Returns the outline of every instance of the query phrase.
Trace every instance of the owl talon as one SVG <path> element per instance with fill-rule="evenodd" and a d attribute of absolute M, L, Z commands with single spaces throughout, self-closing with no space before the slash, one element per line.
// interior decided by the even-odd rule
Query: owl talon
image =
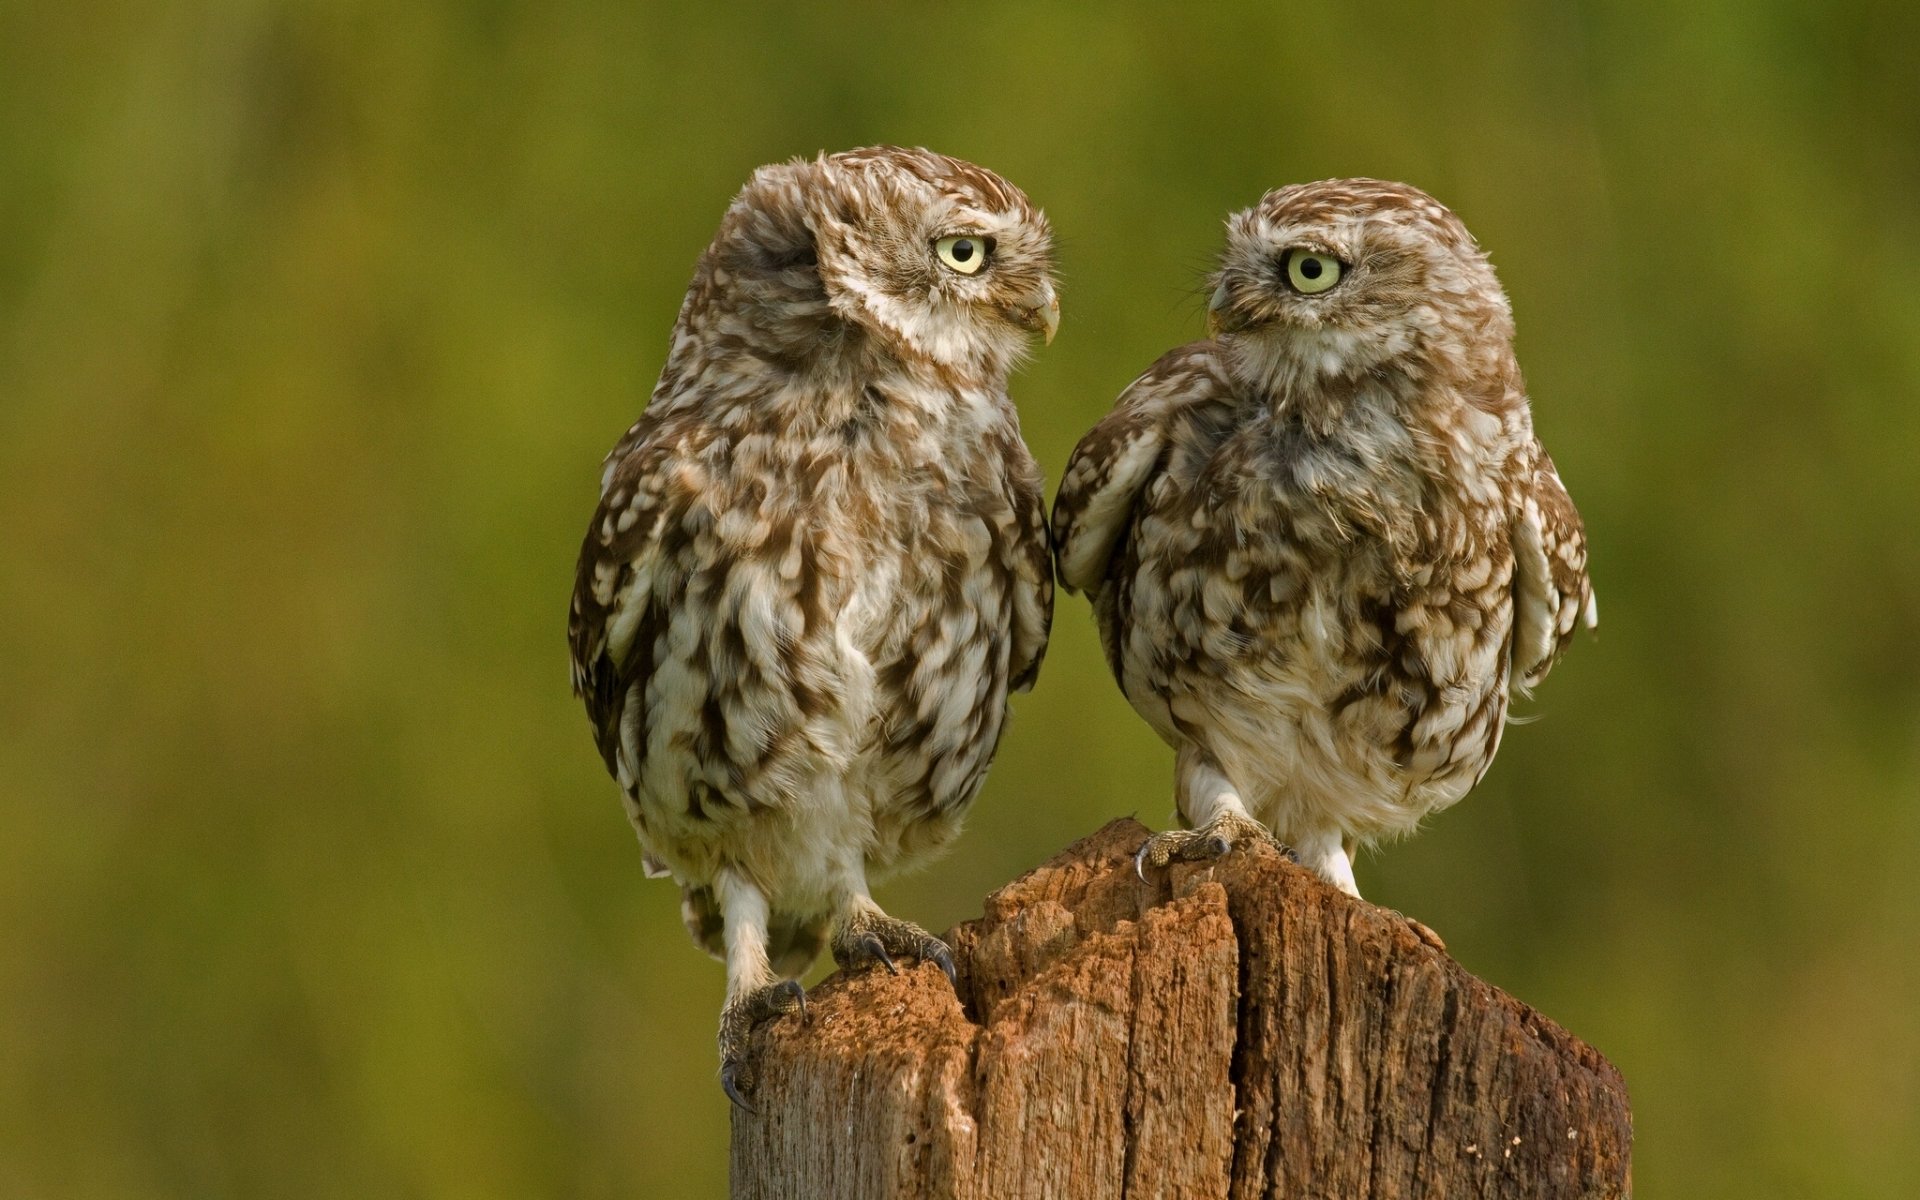
<path fill-rule="evenodd" d="M 722 1010 L 719 1043 L 722 1064 L 720 1078 L 722 1089 L 735 1105 L 750 1115 L 757 1112 L 744 1098 L 753 1091 L 756 1075 L 748 1049 L 751 1031 L 761 1023 L 789 1013 L 797 1013 L 804 1022 L 806 1014 L 805 992 L 797 981 L 786 980 L 749 991 L 728 1002 Z"/>
<path fill-rule="evenodd" d="M 945 944 L 916 925 L 875 911 L 859 911 L 845 918 L 833 937 L 831 947 L 836 964 L 848 972 L 877 963 L 891 974 L 898 974 L 895 958 L 902 957 L 935 964 L 952 982 L 958 977 L 951 953 Z"/>
<path fill-rule="evenodd" d="M 752 1074 L 744 1063 L 723 1063 L 720 1078 L 723 1091 L 734 1106 L 749 1115 L 757 1115 L 757 1110 L 746 1100 L 742 1090 L 742 1085 L 751 1090 Z"/>
<path fill-rule="evenodd" d="M 1223 857 L 1236 847 L 1263 841 L 1291 855 L 1291 850 L 1280 843 L 1262 825 L 1250 818 L 1231 812 L 1216 817 L 1198 829 L 1168 831 L 1150 836 L 1135 855 L 1136 874 L 1145 882 L 1144 868 L 1150 865 L 1159 869 L 1175 861 L 1193 862 L 1209 861 Z"/>
<path fill-rule="evenodd" d="M 957 985 L 957 969 L 951 953 L 947 946 L 937 939 L 928 938 L 932 945 L 923 947 L 922 961 L 931 961 L 942 970 L 949 980 L 950 985 Z"/>
<path fill-rule="evenodd" d="M 858 938 L 858 948 L 860 955 L 871 961 L 876 961 L 891 975 L 898 975 L 898 969 L 878 936 L 869 932 Z"/>

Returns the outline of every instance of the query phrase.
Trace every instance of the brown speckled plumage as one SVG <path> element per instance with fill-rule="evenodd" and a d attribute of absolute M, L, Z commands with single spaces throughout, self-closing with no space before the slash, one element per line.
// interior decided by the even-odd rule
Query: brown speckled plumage
<path fill-rule="evenodd" d="M 1338 180 L 1279 189 L 1232 219 L 1211 313 L 1216 337 L 1172 351 L 1141 376 L 1073 453 L 1054 507 L 1053 528 L 1062 583 L 1090 595 L 1110 663 L 1130 702 L 1177 752 L 1176 802 L 1187 823 L 1215 830 L 1214 849 L 1249 829 L 1249 816 L 1295 847 L 1307 864 L 1351 892 L 1353 845 L 1409 831 L 1428 813 L 1460 799 L 1485 773 L 1498 746 L 1512 689 L 1542 680 L 1582 619 L 1594 621 L 1581 521 L 1532 429 L 1507 300 L 1486 260 L 1458 218 L 1416 188 L 1371 180 Z M 1342 265 L 1334 285 L 1309 295 L 1288 280 L 1287 255 L 1304 252 Z M 1173 835 L 1154 858 L 1191 851 L 1193 835 Z"/>
<path fill-rule="evenodd" d="M 735 200 L 695 271 L 652 402 L 607 459 L 599 505 L 582 548 L 569 626 L 575 685 L 652 867 L 682 884 L 689 931 L 729 965 L 729 1013 L 721 1034 L 729 1091 L 748 1086 L 740 1055 L 747 1025 L 779 1008 L 778 978 L 805 970 L 833 925 L 837 958 L 945 953 L 919 930 L 884 917 L 868 897 L 869 879 L 922 858 L 951 841 L 992 760 L 1012 692 L 1032 686 L 1048 638 L 1052 581 L 1041 474 L 1022 440 L 1005 380 L 1035 331 L 1051 334 L 1056 318 L 1047 221 L 1018 190 L 988 170 L 926 151 L 879 147 L 762 168 Z M 974 238 L 965 273 L 944 262 L 935 243 L 956 235 Z"/>

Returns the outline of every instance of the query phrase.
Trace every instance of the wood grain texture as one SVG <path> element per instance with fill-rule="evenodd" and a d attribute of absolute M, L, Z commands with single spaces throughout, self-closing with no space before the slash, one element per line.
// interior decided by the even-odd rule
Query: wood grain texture
<path fill-rule="evenodd" d="M 761 1200 L 813 1197 L 963 1200 L 1194 1197 L 1384 1200 L 1418 1197 L 1629 1197 L 1631 1119 L 1624 1082 L 1603 1056 L 1527 1006 L 1472 976 L 1392 913 L 1342 895 L 1264 846 L 1139 882 L 1130 859 L 1148 830 L 1119 820 L 986 899 L 984 916 L 951 932 L 960 985 L 950 990 L 936 968 L 829 979 L 812 992 L 808 1020 L 780 1019 L 755 1035 L 761 1063 L 756 1115 L 734 1114 L 733 1196 Z"/>

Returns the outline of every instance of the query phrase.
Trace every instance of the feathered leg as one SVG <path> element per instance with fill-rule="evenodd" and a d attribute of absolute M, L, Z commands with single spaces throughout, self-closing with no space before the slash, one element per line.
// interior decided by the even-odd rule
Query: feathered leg
<path fill-rule="evenodd" d="M 1361 898 L 1352 866 L 1351 854 L 1338 831 L 1321 831 L 1298 837 L 1294 844 L 1300 862 L 1330 884 L 1356 898 Z"/>
<path fill-rule="evenodd" d="M 1361 898 L 1352 867 L 1356 846 L 1336 832 L 1321 832 L 1299 838 L 1296 843 L 1300 862 L 1329 883 L 1357 899 Z M 1383 909 L 1404 921 L 1416 936 L 1435 949 L 1445 950 L 1445 944 L 1438 934 L 1422 922 L 1391 909 Z"/>
<path fill-rule="evenodd" d="M 733 1103 L 749 1113 L 754 1111 L 744 1097 L 752 1091 L 756 1073 L 747 1052 L 751 1030 L 761 1022 L 789 1012 L 805 1013 L 804 991 L 796 980 L 779 980 L 768 959 L 769 906 L 761 890 L 729 868 L 718 875 L 714 887 L 723 915 L 728 987 L 718 1035 L 722 1087 Z"/>
<path fill-rule="evenodd" d="M 1181 747 L 1176 757 L 1176 805 L 1191 828 L 1154 834 L 1142 845 L 1135 858 L 1136 871 L 1144 881 L 1146 866 L 1162 867 L 1175 860 L 1200 861 L 1221 857 L 1236 846 L 1262 840 L 1280 846 L 1270 832 L 1250 815 L 1233 784 L 1209 756 L 1190 744 Z"/>

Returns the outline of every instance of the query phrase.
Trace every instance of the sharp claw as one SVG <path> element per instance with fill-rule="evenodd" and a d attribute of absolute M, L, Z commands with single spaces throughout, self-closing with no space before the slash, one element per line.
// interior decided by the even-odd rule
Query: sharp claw
<path fill-rule="evenodd" d="M 721 1087 L 731 1102 L 742 1111 L 750 1115 L 757 1115 L 757 1111 L 747 1102 L 738 1086 L 738 1077 L 739 1063 L 728 1063 L 723 1066 L 721 1073 Z"/>
<path fill-rule="evenodd" d="M 1231 848 L 1228 839 L 1224 836 L 1216 834 L 1205 839 L 1200 845 L 1199 849 L 1204 856 L 1210 858 L 1224 857 Z"/>
<path fill-rule="evenodd" d="M 1142 844 L 1134 857 L 1134 864 L 1137 876 L 1142 883 L 1149 882 L 1144 873 L 1144 863 L 1152 844 L 1152 837 Z"/>
<path fill-rule="evenodd" d="M 898 975 L 898 970 L 882 942 L 877 935 L 869 933 L 862 936 L 860 944 L 863 950 L 885 967 L 889 974 Z"/>
<path fill-rule="evenodd" d="M 803 1022 L 806 1017 L 806 995 L 798 981 L 789 979 L 753 991 L 730 1002 L 723 1011 L 720 1040 L 721 1058 L 720 1081 L 723 1091 L 735 1107 L 748 1114 L 757 1115 L 757 1111 L 746 1098 L 754 1089 L 755 1073 L 750 1045 L 751 1032 L 761 1024 L 796 1011 Z"/>
<path fill-rule="evenodd" d="M 947 947 L 942 943 L 935 940 L 931 952 L 923 956 L 932 960 L 944 973 L 949 980 L 950 985 L 957 986 L 957 970 L 951 954 Z"/>

